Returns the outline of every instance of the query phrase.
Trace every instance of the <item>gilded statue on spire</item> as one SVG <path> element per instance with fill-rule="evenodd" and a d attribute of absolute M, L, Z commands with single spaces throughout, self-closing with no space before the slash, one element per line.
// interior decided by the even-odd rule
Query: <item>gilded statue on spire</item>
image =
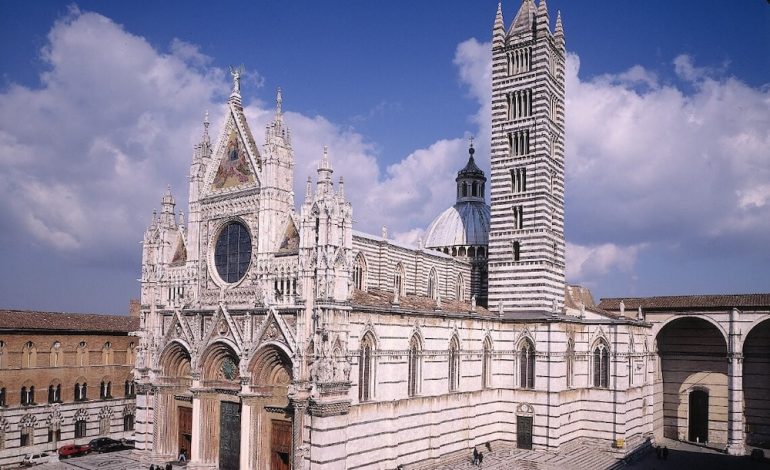
<path fill-rule="evenodd" d="M 235 67 L 231 66 L 229 68 L 233 81 L 233 87 L 232 94 L 240 94 L 240 79 L 245 70 L 243 65 Z"/>

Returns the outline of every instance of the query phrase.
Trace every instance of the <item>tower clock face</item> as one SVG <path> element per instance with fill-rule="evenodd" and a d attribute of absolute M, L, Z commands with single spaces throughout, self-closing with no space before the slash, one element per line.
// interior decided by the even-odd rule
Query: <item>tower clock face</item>
<path fill-rule="evenodd" d="M 227 283 L 235 283 L 241 280 L 245 275 L 250 262 L 252 251 L 252 245 L 250 233 L 244 225 L 240 222 L 235 221 L 227 223 L 220 232 L 216 241 L 214 257 L 215 265 L 217 272 L 223 281 Z"/>

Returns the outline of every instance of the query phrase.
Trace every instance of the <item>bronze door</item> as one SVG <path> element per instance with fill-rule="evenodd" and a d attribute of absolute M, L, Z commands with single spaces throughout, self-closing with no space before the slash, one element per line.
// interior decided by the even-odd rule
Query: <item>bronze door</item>
<path fill-rule="evenodd" d="M 189 459 L 191 447 L 192 427 L 192 409 L 185 407 L 178 407 L 178 446 L 177 453 L 185 452 L 185 456 Z"/>
<path fill-rule="evenodd" d="M 532 437 L 533 417 L 529 416 L 517 416 L 517 447 L 523 449 L 532 449 Z"/>
<path fill-rule="evenodd" d="M 220 402 L 220 434 L 219 457 L 219 470 L 239 470 L 240 458 L 240 403 Z"/>
<path fill-rule="evenodd" d="M 290 470 L 291 466 L 290 460 L 292 437 L 292 426 L 290 422 L 276 420 L 272 420 L 271 431 L 271 470 Z"/>

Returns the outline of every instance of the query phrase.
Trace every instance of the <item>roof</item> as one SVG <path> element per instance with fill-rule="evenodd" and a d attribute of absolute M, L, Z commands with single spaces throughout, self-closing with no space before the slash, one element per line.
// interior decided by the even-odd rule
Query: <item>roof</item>
<path fill-rule="evenodd" d="M 626 309 L 636 309 L 640 306 L 644 309 L 701 309 L 719 308 L 723 309 L 730 308 L 750 308 L 763 307 L 770 308 L 770 293 L 761 293 L 757 294 L 715 295 L 664 296 L 632 298 L 602 298 L 598 307 L 607 310 L 620 310 L 620 304 L 622 300 Z"/>
<path fill-rule="evenodd" d="M 53 312 L 42 312 L 38 311 L 3 309 L 0 313 L 0 331 L 58 331 L 120 333 L 126 333 L 139 330 L 139 318 L 126 316 Z"/>
<path fill-rule="evenodd" d="M 469 202 L 460 202 L 449 208 L 442 213 L 431 223 L 426 232 L 425 246 L 431 248 L 435 247 L 466 246 L 484 246 L 488 245 L 490 225 L 490 207 L 484 202 Z"/>
<path fill-rule="evenodd" d="M 351 300 L 352 307 L 386 308 L 395 313 L 405 313 L 410 312 L 436 314 L 469 314 L 487 316 L 491 316 L 490 312 L 484 307 L 477 305 L 473 312 L 470 303 L 456 300 L 441 300 L 441 309 L 436 311 L 437 301 L 426 296 L 412 295 L 400 296 L 398 305 L 393 305 L 394 293 L 380 289 L 371 289 L 364 291 L 354 288 Z"/>

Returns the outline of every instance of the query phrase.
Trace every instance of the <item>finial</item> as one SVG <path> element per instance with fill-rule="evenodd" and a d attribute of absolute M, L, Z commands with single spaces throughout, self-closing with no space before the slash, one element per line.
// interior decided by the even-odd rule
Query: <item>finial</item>
<path fill-rule="evenodd" d="M 166 192 L 166 196 L 171 196 L 171 188 L 170 184 L 167 184 Z"/>
<path fill-rule="evenodd" d="M 345 195 L 344 194 L 344 180 L 342 176 L 340 176 L 339 181 L 338 190 L 338 194 L 340 198 L 344 199 Z"/>
<path fill-rule="evenodd" d="M 382 225 L 381 230 L 381 234 L 383 239 L 387 239 L 388 237 L 388 230 L 386 226 L 384 225 Z"/>
<path fill-rule="evenodd" d="M 471 135 L 469 138 L 469 153 L 471 158 L 473 158 L 474 153 L 475 155 L 475 150 L 473 145 L 474 137 Z"/>
<path fill-rule="evenodd" d="M 276 105 L 276 112 L 278 115 L 282 114 L 282 91 L 280 87 L 279 86 L 277 90 Z"/>
<path fill-rule="evenodd" d="M 207 110 L 205 111 L 204 120 L 204 126 L 207 130 L 208 128 L 210 123 L 209 120 L 209 111 Z"/>
<path fill-rule="evenodd" d="M 244 72 L 244 67 L 245 66 L 241 65 L 236 67 L 231 66 L 229 67 L 231 75 L 233 79 L 233 87 L 232 94 L 240 95 L 240 80 L 241 76 Z"/>
<path fill-rule="evenodd" d="M 328 146 L 324 145 L 323 151 L 322 168 L 326 169 L 329 168 L 328 151 Z"/>

